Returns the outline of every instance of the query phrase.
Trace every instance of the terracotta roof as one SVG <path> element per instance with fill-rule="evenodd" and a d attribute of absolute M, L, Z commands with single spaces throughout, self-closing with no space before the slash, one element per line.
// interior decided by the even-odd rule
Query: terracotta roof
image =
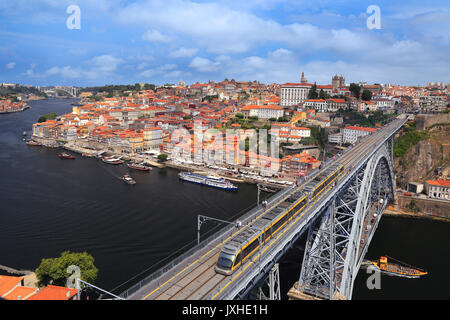
<path fill-rule="evenodd" d="M 74 296 L 78 292 L 76 291 L 78 290 L 69 288 L 51 285 L 49 285 L 27 299 L 28 300 L 68 300 Z"/>
<path fill-rule="evenodd" d="M 4 299 L 9 300 L 19 300 L 19 296 L 20 298 L 20 300 L 25 300 L 33 294 L 39 289 L 36 288 L 26 287 L 18 286 L 12 291 L 8 294 L 3 297 Z"/>
<path fill-rule="evenodd" d="M 450 187 L 450 179 L 445 180 L 441 179 L 437 180 L 427 180 L 426 183 L 436 186 L 449 187 Z"/>
<path fill-rule="evenodd" d="M 22 281 L 23 277 L 19 277 L 11 276 L 0 275 L 0 296 L 1 296 L 8 292 L 16 286 Z"/>
<path fill-rule="evenodd" d="M 362 127 L 354 126 L 347 126 L 349 127 L 345 127 L 345 129 L 356 130 L 366 131 L 371 132 L 375 131 L 377 129 L 373 128 Z"/>

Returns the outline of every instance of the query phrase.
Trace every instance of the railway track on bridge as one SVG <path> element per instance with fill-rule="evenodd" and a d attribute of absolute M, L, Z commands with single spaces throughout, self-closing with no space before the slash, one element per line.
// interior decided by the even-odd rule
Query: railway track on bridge
<path fill-rule="evenodd" d="M 180 264 L 172 269 L 170 274 L 161 280 L 157 281 L 153 281 L 133 294 L 129 298 L 135 299 L 178 300 L 185 300 L 218 299 L 224 290 L 239 279 L 249 267 L 258 262 L 259 255 L 263 254 L 286 232 L 300 219 L 306 214 L 310 213 L 323 197 L 329 193 L 333 186 L 329 185 L 320 196 L 305 207 L 301 215 L 280 230 L 277 237 L 268 241 L 270 243 L 263 246 L 260 253 L 256 254 L 243 265 L 240 268 L 234 275 L 227 276 L 216 273 L 214 269 L 223 243 L 240 232 L 242 232 L 242 229 L 232 232 L 231 235 L 226 235 L 214 242 L 206 248 L 199 252 L 199 258 L 190 260 Z M 352 169 L 385 137 L 384 130 L 380 130 L 368 136 L 358 144 L 347 151 L 335 160 L 344 165 L 345 170 L 341 172 L 336 181 L 351 173 Z M 321 172 L 327 168 L 326 166 L 309 177 L 299 187 L 292 187 L 290 192 L 275 201 L 271 202 L 268 208 L 258 213 L 254 217 L 250 219 L 250 225 L 259 220 L 264 214 L 285 201 L 294 193 L 303 190 L 304 186 Z"/>

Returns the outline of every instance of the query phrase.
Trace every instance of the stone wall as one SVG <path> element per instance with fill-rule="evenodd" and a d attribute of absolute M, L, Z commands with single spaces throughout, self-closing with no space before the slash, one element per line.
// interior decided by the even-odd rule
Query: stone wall
<path fill-rule="evenodd" d="M 397 206 L 403 209 L 408 209 L 408 207 L 411 203 L 413 199 L 416 207 L 420 210 L 420 213 L 449 218 L 450 218 L 450 201 L 429 199 L 421 198 L 399 195 L 396 200 L 397 200 Z"/>
<path fill-rule="evenodd" d="M 420 114 L 416 116 L 417 125 L 417 129 L 422 131 L 426 128 L 436 124 L 450 123 L 450 114 L 444 114 L 430 115 Z"/>

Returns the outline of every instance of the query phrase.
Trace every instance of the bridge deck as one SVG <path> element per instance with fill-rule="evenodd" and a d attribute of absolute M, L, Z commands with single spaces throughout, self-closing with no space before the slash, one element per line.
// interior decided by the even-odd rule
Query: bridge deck
<path fill-rule="evenodd" d="M 320 195 L 307 205 L 300 215 L 278 232 L 276 236 L 268 241 L 257 253 L 230 276 L 218 275 L 214 269 L 222 245 L 227 239 L 243 230 L 232 229 L 196 252 L 196 254 L 188 257 L 156 279 L 145 285 L 127 298 L 132 299 L 196 299 L 216 299 L 227 298 L 226 291 L 249 276 L 252 265 L 255 268 L 263 257 L 278 250 L 283 241 L 283 237 L 293 233 L 303 232 L 300 228 L 304 228 L 311 219 L 313 214 L 324 199 L 335 191 L 330 184 Z M 335 160 L 343 164 L 345 169 L 338 177 L 337 182 L 352 174 L 355 167 L 372 151 L 395 132 L 401 125 L 397 123 L 392 123 L 386 127 L 366 137 L 354 147 L 349 149 L 340 157 Z M 254 214 L 242 220 L 243 225 L 253 223 L 266 212 L 273 208 L 294 192 L 301 191 L 307 182 L 311 181 L 318 173 L 310 175 L 302 184 L 297 187 L 288 188 L 272 197 L 266 211 L 256 210 Z"/>

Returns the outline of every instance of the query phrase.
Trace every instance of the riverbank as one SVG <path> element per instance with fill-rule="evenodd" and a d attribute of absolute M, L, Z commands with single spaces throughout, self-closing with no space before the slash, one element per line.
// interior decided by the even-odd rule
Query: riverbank
<path fill-rule="evenodd" d="M 54 139 L 50 139 L 33 136 L 30 139 L 45 146 L 61 147 L 69 151 L 90 157 L 94 157 L 100 154 L 104 153 L 104 154 L 122 158 L 123 160 L 137 162 L 137 163 L 144 162 L 154 167 L 163 168 L 167 167 L 183 171 L 193 172 L 205 175 L 214 175 L 228 180 L 237 183 L 262 184 L 269 187 L 277 189 L 282 189 L 289 186 L 286 183 L 263 180 L 263 178 L 257 179 L 255 174 L 255 178 L 253 178 L 248 175 L 244 176 L 242 175 L 238 177 L 226 175 L 224 170 L 214 170 L 203 166 L 177 162 L 170 160 L 163 162 L 158 162 L 157 158 L 153 156 L 145 154 L 118 154 L 111 151 L 104 147 L 96 146 L 96 149 L 83 147 L 76 142 L 68 142 L 64 144 L 58 144 Z"/>
<path fill-rule="evenodd" d="M 32 108 L 28 105 L 26 105 L 26 106 L 20 109 L 8 111 L 4 111 L 0 112 L 0 114 L 8 114 L 13 113 L 22 112 L 28 109 L 30 109 Z"/>
<path fill-rule="evenodd" d="M 426 219 L 445 222 L 450 222 L 449 218 L 427 214 L 419 212 L 405 211 L 400 209 L 396 209 L 392 206 L 387 206 L 383 213 L 383 215 L 396 217 L 406 218 L 425 219 Z"/>

